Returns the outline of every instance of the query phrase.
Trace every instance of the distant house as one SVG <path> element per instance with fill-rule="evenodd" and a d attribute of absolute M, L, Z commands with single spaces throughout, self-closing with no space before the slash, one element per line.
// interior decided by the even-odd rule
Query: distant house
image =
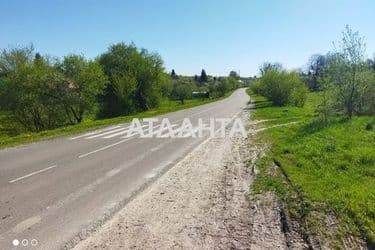
<path fill-rule="evenodd" d="M 240 79 L 239 81 L 238 79 L 239 85 L 240 83 L 242 87 L 248 87 L 249 85 L 248 81 L 244 80 L 246 81 Z"/>
<path fill-rule="evenodd" d="M 209 92 L 205 91 L 206 92 L 199 92 L 196 91 L 192 92 L 192 98 L 209 98 L 210 96 L 209 97 Z"/>

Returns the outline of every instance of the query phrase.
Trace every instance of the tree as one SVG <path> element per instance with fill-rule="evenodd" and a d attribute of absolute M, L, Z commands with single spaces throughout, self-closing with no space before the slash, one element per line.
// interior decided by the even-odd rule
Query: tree
<path fill-rule="evenodd" d="M 316 55 L 311 56 L 308 63 L 308 72 L 309 84 L 310 90 L 315 91 L 319 90 L 318 89 L 318 81 L 320 77 L 323 77 L 323 73 L 325 69 L 326 65 L 326 57 L 322 55 L 318 54 L 314 54 Z"/>
<path fill-rule="evenodd" d="M 159 54 L 155 53 L 150 53 L 145 49 L 141 49 L 141 50 L 135 61 L 133 74 L 136 80 L 135 103 L 136 109 L 140 111 L 144 111 L 158 106 L 161 99 L 161 95 L 160 86 L 163 80 L 164 72 L 163 61 Z"/>
<path fill-rule="evenodd" d="M 20 69 L 31 63 L 33 59 L 34 55 L 33 56 L 34 50 L 34 49 L 32 45 L 31 46 L 11 49 L 5 50 L 7 49 L 5 49 L 1 51 L 0 60 L 0 77 L 4 77 L 15 72 L 15 71 Z"/>
<path fill-rule="evenodd" d="M 375 58 L 373 59 L 367 59 L 366 63 L 369 68 L 375 71 Z"/>
<path fill-rule="evenodd" d="M 338 110 L 344 111 L 350 119 L 355 113 L 361 113 L 365 105 L 364 100 L 364 96 L 369 90 L 373 78 L 369 70 L 365 65 L 364 54 L 365 56 L 365 47 L 364 38 L 359 36 L 359 32 L 353 32 L 349 26 L 346 26 L 343 36 L 338 48 L 334 53 L 330 53 L 330 59 L 327 70 L 326 81 L 330 83 L 333 90 L 335 99 L 334 104 Z"/>
<path fill-rule="evenodd" d="M 177 100 L 178 100 L 183 104 L 186 99 L 190 98 L 192 94 L 192 90 L 191 86 L 187 83 L 176 83 L 174 87 L 173 94 Z"/>
<path fill-rule="evenodd" d="M 0 56 L 0 68 L 2 83 L 0 90 L 0 109 L 7 114 L 8 119 L 14 119 L 20 124 L 28 130 L 33 131 L 39 131 L 57 127 L 67 124 L 67 119 L 66 114 L 60 102 L 54 98 L 50 98 L 49 91 L 52 88 L 63 85 L 63 77 L 49 61 L 40 56 L 35 56 L 31 45 L 30 47 L 18 48 L 3 51 Z"/>
<path fill-rule="evenodd" d="M 116 116 L 149 109 L 155 107 L 159 104 L 161 96 L 161 87 L 162 83 L 165 78 L 164 73 L 163 61 L 159 55 L 155 53 L 150 53 L 144 49 L 139 50 L 134 44 L 128 45 L 123 43 L 119 43 L 112 46 L 103 54 L 99 58 L 99 62 L 102 66 L 106 75 L 108 76 L 109 82 L 102 98 L 102 116 Z"/>
<path fill-rule="evenodd" d="M 172 79 L 173 78 L 177 78 L 177 76 L 174 69 L 172 69 L 171 74 Z"/>
<path fill-rule="evenodd" d="M 60 99 L 65 107 L 67 109 L 71 112 L 73 119 L 70 118 L 73 123 L 79 123 L 82 121 L 84 113 L 90 111 L 94 111 L 98 103 L 98 97 L 104 93 L 104 90 L 107 83 L 107 79 L 99 63 L 94 61 L 88 61 L 83 58 L 83 56 L 75 55 L 70 55 L 65 57 L 59 68 L 64 75 L 67 82 L 67 87 L 64 96 L 60 93 L 56 93 L 56 98 Z"/>
<path fill-rule="evenodd" d="M 240 77 L 236 71 L 230 71 L 229 76 L 230 77 L 231 77 L 238 80 L 240 79 Z"/>
<path fill-rule="evenodd" d="M 229 86 L 228 79 L 224 78 L 220 79 L 220 80 L 217 85 L 217 91 L 219 95 L 220 96 L 224 96 L 227 91 L 228 91 L 230 87 Z"/>
<path fill-rule="evenodd" d="M 276 63 L 278 62 L 274 63 L 266 62 L 262 64 L 259 69 L 260 69 L 260 72 L 262 76 L 270 70 L 277 71 L 282 71 L 283 68 L 281 63 Z"/>
<path fill-rule="evenodd" d="M 34 101 L 36 101 L 35 88 L 27 80 L 28 73 L 32 71 L 33 47 L 29 47 L 9 49 L 9 50 L 4 49 L 0 56 L 0 74 L 2 82 L 0 90 L 0 107 L 1 111 L 8 115 L 8 119 L 14 119 L 28 130 L 39 130 L 40 119 L 38 119 L 39 114 L 35 114 L 38 112 L 30 112 L 33 110 L 37 111 L 37 107 L 34 107 Z"/>
<path fill-rule="evenodd" d="M 40 53 L 37 52 L 35 55 L 34 60 L 34 62 L 42 61 L 43 59 Z"/>
<path fill-rule="evenodd" d="M 208 87 L 208 91 L 210 94 L 210 96 L 215 96 L 215 92 L 217 91 L 217 81 L 215 80 L 216 81 L 209 82 Z"/>
<path fill-rule="evenodd" d="M 208 77 L 205 70 L 203 69 L 202 69 L 200 77 L 200 81 L 201 83 L 205 83 L 208 82 Z"/>
<path fill-rule="evenodd" d="M 160 77 L 160 92 L 162 97 L 164 98 L 168 98 L 170 95 L 172 91 L 173 86 L 172 84 L 172 80 L 169 74 L 165 73 Z"/>

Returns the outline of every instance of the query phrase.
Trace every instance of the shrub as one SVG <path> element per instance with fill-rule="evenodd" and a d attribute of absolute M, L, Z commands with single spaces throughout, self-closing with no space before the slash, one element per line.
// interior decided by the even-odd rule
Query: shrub
<path fill-rule="evenodd" d="M 303 106 L 306 100 L 307 88 L 296 73 L 291 73 L 284 71 L 269 70 L 264 73 L 261 79 L 253 86 L 253 90 L 258 93 L 263 95 L 269 99 L 274 105 L 281 106 L 289 105 L 298 106 Z"/>
<path fill-rule="evenodd" d="M 373 124 L 369 122 L 368 124 L 367 122 L 365 129 L 368 131 L 373 130 Z"/>
<path fill-rule="evenodd" d="M 288 104 L 299 107 L 303 107 L 305 103 L 307 95 L 307 89 L 305 85 L 301 82 L 299 83 L 297 83 L 293 86 L 289 100 L 290 103 Z"/>
<path fill-rule="evenodd" d="M 216 90 L 219 96 L 224 96 L 226 92 L 230 89 L 230 84 L 226 78 L 222 78 L 224 79 L 220 79 L 220 81 L 218 81 L 216 88 Z"/>
<path fill-rule="evenodd" d="M 173 86 L 173 88 L 171 94 L 171 99 L 178 100 L 183 104 L 186 99 L 190 99 L 192 95 L 193 87 L 192 83 L 188 81 L 179 80 L 181 81 L 176 81 Z"/>
<path fill-rule="evenodd" d="M 264 93 L 263 90 L 260 80 L 254 82 L 250 85 L 250 89 L 254 92 L 253 93 L 260 95 L 262 95 Z"/>

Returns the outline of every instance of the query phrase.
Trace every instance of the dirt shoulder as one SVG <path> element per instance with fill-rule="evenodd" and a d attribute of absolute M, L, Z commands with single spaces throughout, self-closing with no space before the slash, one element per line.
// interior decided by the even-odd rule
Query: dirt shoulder
<path fill-rule="evenodd" d="M 122 249 L 126 248 L 145 249 L 153 248 L 160 249 L 180 248 L 197 249 L 260 249 L 269 248 L 283 249 L 287 248 L 286 238 L 282 230 L 282 220 L 276 199 L 270 196 L 250 198 L 249 190 L 254 176 L 254 170 L 247 167 L 249 162 L 254 162 L 259 155 L 261 149 L 254 145 L 246 138 L 238 136 L 233 138 L 212 138 L 203 143 L 129 203 L 90 237 L 77 245 L 74 249 Z M 244 122 L 248 122 L 249 113 L 245 111 L 240 115 Z"/>

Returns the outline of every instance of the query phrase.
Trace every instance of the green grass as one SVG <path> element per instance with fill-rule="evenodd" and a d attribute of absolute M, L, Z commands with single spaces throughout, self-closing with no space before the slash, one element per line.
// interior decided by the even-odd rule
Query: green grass
<path fill-rule="evenodd" d="M 125 116 L 123 116 L 107 119 L 95 120 L 85 119 L 82 123 L 78 124 L 40 132 L 28 132 L 22 131 L 18 124 L 9 122 L 3 114 L 0 113 L 0 148 L 4 148 L 21 144 L 39 141 L 45 139 L 49 139 L 61 136 L 79 133 L 90 129 L 94 129 L 114 124 L 129 122 L 134 118 L 143 118 L 155 116 L 184 109 L 190 108 L 201 105 L 220 100 L 229 96 L 233 93 L 233 91 L 226 94 L 224 97 L 208 99 L 195 99 L 185 100 L 184 105 L 177 101 L 164 100 L 158 108 L 152 109 L 147 111 Z"/>
<path fill-rule="evenodd" d="M 247 90 L 255 102 L 254 119 L 278 119 L 263 125 L 280 124 L 291 121 L 300 121 L 296 124 L 269 129 L 259 134 L 258 139 L 270 143 L 271 147 L 266 157 L 258 161 L 258 167 L 262 170 L 255 183 L 255 192 L 274 191 L 285 198 L 289 191 L 283 178 L 288 179 L 294 190 L 303 196 L 305 206 L 303 213 L 310 213 L 315 210 L 326 211 L 333 211 L 341 221 L 349 226 L 351 233 L 359 233 L 373 243 L 375 239 L 375 129 L 367 130 L 366 125 L 375 123 L 374 117 L 355 117 L 351 120 L 346 120 L 339 117 L 334 118 L 327 127 L 322 126 L 314 114 L 314 108 L 319 98 L 318 94 L 310 94 L 304 108 L 288 107 L 274 107 L 263 97 L 253 94 Z M 282 174 L 271 176 L 266 174 L 267 169 L 272 161 L 277 163 Z"/>

